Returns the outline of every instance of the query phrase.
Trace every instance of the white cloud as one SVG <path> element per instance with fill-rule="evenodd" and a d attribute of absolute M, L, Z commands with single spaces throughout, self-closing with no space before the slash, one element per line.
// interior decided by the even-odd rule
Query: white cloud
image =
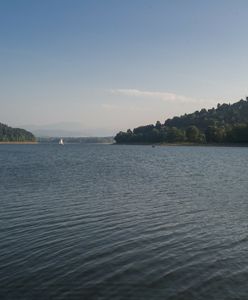
<path fill-rule="evenodd" d="M 133 111 L 135 112 L 150 111 L 150 108 L 142 106 L 142 107 L 135 105 L 124 105 L 112 104 L 104 103 L 100 106 L 102 106 L 102 108 L 108 111 L 114 111 L 118 110 L 125 111 Z"/>
<path fill-rule="evenodd" d="M 113 89 L 109 91 L 113 94 L 126 96 L 131 97 L 143 97 L 157 99 L 167 102 L 177 102 L 192 103 L 199 102 L 199 100 L 189 97 L 183 95 L 179 95 L 174 93 L 167 92 L 149 91 L 143 91 L 135 89 Z"/>

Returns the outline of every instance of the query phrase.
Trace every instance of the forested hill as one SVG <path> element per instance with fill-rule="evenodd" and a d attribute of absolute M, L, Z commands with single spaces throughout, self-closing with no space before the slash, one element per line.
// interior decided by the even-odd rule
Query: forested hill
<path fill-rule="evenodd" d="M 1 123 L 0 124 L 0 142 L 35 142 L 35 137 L 32 133 L 20 128 L 13 128 Z"/>
<path fill-rule="evenodd" d="M 178 142 L 203 143 L 248 143 L 248 96 L 245 101 L 243 99 L 233 104 L 218 104 L 217 108 L 205 109 L 181 116 L 167 119 L 162 125 L 158 120 L 155 125 L 152 124 L 138 127 L 132 130 L 127 130 L 127 132 L 119 132 L 115 137 L 116 143 L 174 143 Z"/>

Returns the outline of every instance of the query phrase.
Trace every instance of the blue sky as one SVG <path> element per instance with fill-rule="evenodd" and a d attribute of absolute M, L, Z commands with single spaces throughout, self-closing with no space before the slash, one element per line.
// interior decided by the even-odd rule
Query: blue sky
<path fill-rule="evenodd" d="M 70 0 L 0 0 L 0 121 L 14 126 L 39 125 L 62 123 L 89 131 L 92 135 L 112 134 L 119 130 L 124 130 L 143 124 L 153 123 L 157 120 L 163 121 L 169 117 L 205 107 L 209 108 L 220 102 L 234 102 L 248 95 L 248 20 L 247 16 L 248 0 L 217 0 L 213 1 L 189 0 L 125 0 L 90 0 L 86 1 Z"/>

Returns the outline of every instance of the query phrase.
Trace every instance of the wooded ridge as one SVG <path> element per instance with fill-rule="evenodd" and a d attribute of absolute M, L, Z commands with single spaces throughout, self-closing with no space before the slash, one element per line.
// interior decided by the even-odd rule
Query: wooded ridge
<path fill-rule="evenodd" d="M 168 143 L 180 143 L 184 142 L 201 144 L 212 143 L 248 143 L 248 96 L 245 101 L 243 99 L 233 104 L 218 104 L 216 108 L 206 109 L 202 109 L 193 113 L 167 119 L 163 124 L 158 120 L 155 125 L 151 124 L 135 128 L 132 130 L 129 129 L 125 132 L 120 132 L 114 137 L 117 144 L 125 144 Z"/>
<path fill-rule="evenodd" d="M 30 132 L 20 128 L 13 128 L 9 126 L 2 123 L 0 123 L 0 142 L 35 142 L 36 140 L 35 136 Z"/>

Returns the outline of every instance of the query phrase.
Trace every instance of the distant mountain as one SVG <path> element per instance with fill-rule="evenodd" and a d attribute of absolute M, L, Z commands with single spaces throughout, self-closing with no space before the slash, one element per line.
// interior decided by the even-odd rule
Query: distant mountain
<path fill-rule="evenodd" d="M 112 130 L 110 130 L 102 128 L 88 128 L 81 123 L 77 122 L 60 122 L 62 123 L 58 123 L 43 125 L 23 125 L 22 127 L 33 132 L 33 134 L 37 137 L 90 137 L 99 136 L 103 137 L 108 136 L 114 135 L 113 134 Z"/>
<path fill-rule="evenodd" d="M 72 131 L 60 129 L 34 129 L 32 131 L 36 137 L 48 137 L 46 138 L 53 137 L 79 137 L 85 134 L 81 133 L 83 132 Z"/>
<path fill-rule="evenodd" d="M 116 143 L 174 143 L 178 142 L 203 143 L 248 143 L 248 96 L 245 101 L 243 99 L 233 104 L 218 104 L 217 108 L 205 109 L 181 116 L 168 119 L 162 125 L 158 120 L 155 125 L 152 124 L 138 127 L 132 130 L 128 129 L 127 132 L 119 132 L 115 137 Z"/>
<path fill-rule="evenodd" d="M 30 132 L 20 128 L 14 128 L 10 127 L 7 125 L 0 123 L 0 142 L 34 142 L 35 140 L 35 136 Z"/>

